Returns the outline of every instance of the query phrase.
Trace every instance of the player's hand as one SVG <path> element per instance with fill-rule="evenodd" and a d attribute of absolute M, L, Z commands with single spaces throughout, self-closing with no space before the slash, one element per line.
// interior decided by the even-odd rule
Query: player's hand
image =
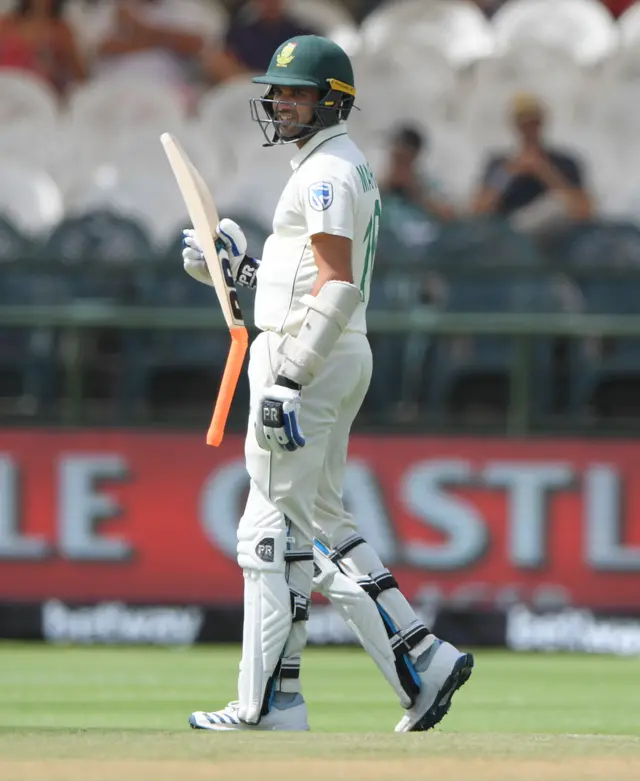
<path fill-rule="evenodd" d="M 216 237 L 219 247 L 219 255 L 225 254 L 229 261 L 230 267 L 236 284 L 254 288 L 256 281 L 256 272 L 259 265 L 259 261 L 246 255 L 247 241 L 244 233 L 238 224 L 229 218 L 225 218 L 220 221 L 216 231 Z M 183 233 L 183 263 L 186 272 L 196 280 L 209 285 L 213 285 L 207 268 L 201 244 L 194 229 L 185 229 Z"/>
<path fill-rule="evenodd" d="M 213 284 L 205 261 L 203 252 L 197 236 L 195 230 L 186 228 L 183 232 L 183 249 L 182 253 L 184 269 L 191 276 L 199 282 L 212 286 Z"/>
<path fill-rule="evenodd" d="M 305 439 L 299 423 L 300 411 L 300 390 L 280 384 L 277 382 L 265 390 L 261 400 L 256 423 L 256 436 L 259 446 L 265 450 L 275 452 L 287 451 L 292 452 L 305 445 Z"/>

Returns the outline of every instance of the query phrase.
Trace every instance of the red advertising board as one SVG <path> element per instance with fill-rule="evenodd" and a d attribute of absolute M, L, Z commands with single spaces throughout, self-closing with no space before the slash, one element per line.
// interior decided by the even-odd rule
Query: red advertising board
<path fill-rule="evenodd" d="M 411 599 L 427 594 L 456 599 L 479 599 L 489 604 L 515 593 L 528 600 L 544 592 L 562 593 L 570 604 L 598 607 L 640 608 L 640 441 L 353 437 L 345 486 L 345 502 Z M 235 529 L 248 487 L 242 456 L 242 438 L 230 436 L 219 450 L 206 447 L 202 435 L 105 431 L 69 432 L 35 431 L 0 431 L 0 601 L 38 601 L 50 597 L 85 603 L 108 599 L 142 603 L 235 603 L 241 600 L 242 579 L 234 558 Z"/>

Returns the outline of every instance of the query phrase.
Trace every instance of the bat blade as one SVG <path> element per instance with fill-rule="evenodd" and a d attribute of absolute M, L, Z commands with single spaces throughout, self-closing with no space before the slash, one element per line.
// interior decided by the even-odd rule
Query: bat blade
<path fill-rule="evenodd" d="M 161 137 L 161 141 L 202 249 L 207 267 L 231 337 L 230 348 L 206 441 L 208 445 L 219 446 L 222 441 L 232 401 L 241 372 L 248 345 L 248 336 L 239 302 L 231 269 L 226 254 L 219 254 L 219 239 L 215 238 L 219 217 L 211 192 L 175 136 L 165 132 Z"/>

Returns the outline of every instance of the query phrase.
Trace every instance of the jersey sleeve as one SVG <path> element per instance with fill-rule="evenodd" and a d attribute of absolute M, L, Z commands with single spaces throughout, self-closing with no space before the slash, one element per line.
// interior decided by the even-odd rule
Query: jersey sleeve
<path fill-rule="evenodd" d="M 340 236 L 353 240 L 354 236 L 356 201 L 356 193 L 354 185 L 349 176 L 323 172 L 316 176 L 311 172 L 304 182 L 300 193 L 302 209 L 305 217 L 309 236 L 324 233 Z"/>

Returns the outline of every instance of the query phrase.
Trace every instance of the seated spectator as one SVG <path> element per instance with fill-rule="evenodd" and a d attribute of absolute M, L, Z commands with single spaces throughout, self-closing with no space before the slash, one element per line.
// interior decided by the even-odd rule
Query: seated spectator
<path fill-rule="evenodd" d="M 97 10 L 107 16 L 101 21 L 106 31 L 97 46 L 95 65 L 95 75 L 122 75 L 135 78 L 147 78 L 179 87 L 187 87 L 194 81 L 198 68 L 198 60 L 204 44 L 204 39 L 199 30 L 194 28 L 193 23 L 184 20 L 180 0 L 118 0 Z"/>
<path fill-rule="evenodd" d="M 544 141 L 545 108 L 534 94 L 523 93 L 515 96 L 512 105 L 512 119 L 519 142 L 519 150 L 514 154 L 500 154 L 491 158 L 486 167 L 481 186 L 473 205 L 473 211 L 478 214 L 494 214 L 509 218 L 516 227 L 529 232 L 538 233 L 564 227 L 568 224 L 589 219 L 593 211 L 592 201 L 586 189 L 582 167 L 574 156 L 548 147 Z"/>
<path fill-rule="evenodd" d="M 380 181 L 380 190 L 383 196 L 393 196 L 420 208 L 430 215 L 447 221 L 455 216 L 453 210 L 440 195 L 438 185 L 419 170 L 419 160 L 426 146 L 425 139 L 419 131 L 410 126 L 402 126 L 392 134 L 386 171 Z"/>
<path fill-rule="evenodd" d="M 274 52 L 281 43 L 294 36 L 314 33 L 286 14 L 283 0 L 252 0 L 242 6 L 229 25 L 222 48 L 213 49 L 205 53 L 204 68 L 211 82 L 220 83 L 239 75 L 266 71 Z"/>
<path fill-rule="evenodd" d="M 77 45 L 70 27 L 62 17 L 66 0 L 18 0 L 13 11 L 0 18 L 0 68 L 15 68 L 37 75 L 51 84 L 58 92 L 63 93 L 68 86 L 85 78 L 85 68 Z"/>

